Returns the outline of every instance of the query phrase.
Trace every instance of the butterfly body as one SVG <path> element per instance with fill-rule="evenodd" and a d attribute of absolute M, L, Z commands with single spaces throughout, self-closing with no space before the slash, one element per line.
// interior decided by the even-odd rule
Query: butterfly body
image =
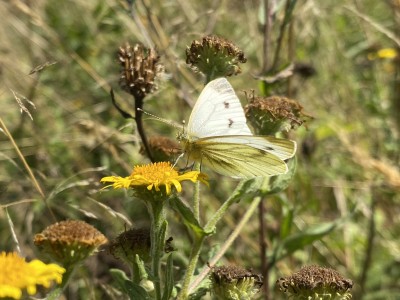
<path fill-rule="evenodd" d="M 296 150 L 296 143 L 289 140 L 276 138 L 271 136 L 254 136 L 247 125 L 243 109 L 239 100 L 229 82 L 224 78 L 218 78 L 207 84 L 200 95 L 194 107 L 189 120 L 186 133 L 179 134 L 178 138 L 183 144 L 185 153 L 189 154 L 189 159 L 201 162 L 220 174 L 233 177 L 246 178 L 271 176 L 286 173 L 287 166 L 284 160 L 292 157 Z"/>

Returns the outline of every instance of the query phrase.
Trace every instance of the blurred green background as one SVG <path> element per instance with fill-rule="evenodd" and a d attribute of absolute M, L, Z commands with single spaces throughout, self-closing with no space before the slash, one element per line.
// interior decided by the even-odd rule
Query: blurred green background
<path fill-rule="evenodd" d="M 113 238 L 127 227 L 148 225 L 148 218 L 143 204 L 122 191 L 101 192 L 100 178 L 111 174 L 128 175 L 133 165 L 149 162 L 139 153 L 140 141 L 133 121 L 122 118 L 111 102 L 109 92 L 113 87 L 119 105 L 132 112 L 133 99 L 118 87 L 120 69 L 116 54 L 119 47 L 125 44 L 141 42 L 147 47 L 156 47 L 166 71 L 158 82 L 159 90 L 145 98 L 144 110 L 179 123 L 187 119 L 205 80 L 185 63 L 185 51 L 192 41 L 208 34 L 216 34 L 232 41 L 243 50 L 248 60 L 242 67 L 242 74 L 229 79 L 244 104 L 246 99 L 242 91 L 254 89 L 259 94 L 259 81 L 253 77 L 260 74 L 264 60 L 263 10 L 261 1 L 156 1 L 144 0 L 131 2 L 112 0 L 86 1 L 17 0 L 0 2 L 0 115 L 2 132 L 0 136 L 0 187 L 1 195 L 0 226 L 1 250 L 15 251 L 17 242 L 24 255 L 36 258 L 39 254 L 32 243 L 33 236 L 54 222 L 45 203 L 50 207 L 58 220 L 81 219 L 95 226 L 109 238 Z M 288 237 L 299 237 L 297 246 L 292 245 L 271 270 L 270 280 L 272 300 L 281 297 L 274 284 L 276 280 L 308 264 L 330 266 L 354 281 L 354 299 L 400 299 L 400 165 L 400 4 L 398 0 L 374 1 L 322 1 L 304 0 L 297 3 L 283 37 L 278 72 L 293 62 L 312 73 L 296 72 L 290 78 L 272 85 L 268 91 L 298 100 L 314 119 L 288 135 L 298 143 L 298 170 L 287 192 L 265 199 L 269 256 Z M 87 268 L 81 269 L 68 290 L 69 299 L 111 299 L 109 268 L 122 265 L 104 253 L 87 260 Z M 257 217 L 255 215 L 222 261 L 260 270 Z M 202 214 L 205 219 L 228 197 L 235 185 L 234 180 L 210 172 L 211 190 L 204 189 Z M 227 237 L 245 211 L 247 202 L 233 206 L 214 236 L 207 240 L 200 264 L 204 265 L 213 252 Z M 190 250 L 188 235 L 172 210 L 168 217 L 178 259 L 183 265 Z M 269 1 L 272 6 L 270 56 L 275 49 L 285 11 L 285 1 Z M 175 138 L 177 130 L 145 117 L 144 124 L 148 135 L 161 134 Z M 41 188 L 36 187 L 5 129 L 9 132 Z M 33 68 L 46 62 L 58 62 L 30 75 Z M 185 185 L 184 197 L 190 197 L 192 185 Z"/>

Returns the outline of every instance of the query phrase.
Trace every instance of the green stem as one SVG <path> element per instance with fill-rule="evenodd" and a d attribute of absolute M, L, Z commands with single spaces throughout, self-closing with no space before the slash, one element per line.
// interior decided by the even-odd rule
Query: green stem
<path fill-rule="evenodd" d="M 207 275 L 213 266 L 217 265 L 216 264 L 229 248 L 240 233 L 243 228 L 247 223 L 254 212 L 257 208 L 261 200 L 261 197 L 255 197 L 249 206 L 245 214 L 238 224 L 235 229 L 221 247 L 216 255 L 209 261 L 208 266 L 203 269 L 202 271 L 191 284 L 188 291 L 189 293 L 193 292 Z"/>
<path fill-rule="evenodd" d="M 155 201 L 151 201 L 149 209 L 151 218 L 151 255 L 152 259 L 151 272 L 154 282 L 155 292 L 155 300 L 161 300 L 161 291 L 160 268 L 160 263 L 163 249 L 164 239 L 159 237 L 161 232 L 163 223 L 165 219 L 164 212 L 164 206 L 162 202 Z"/>
<path fill-rule="evenodd" d="M 233 204 L 238 202 L 238 193 L 239 195 L 242 193 L 241 190 L 247 190 L 249 184 L 251 184 L 251 180 L 242 180 L 238 185 L 234 192 L 232 194 L 221 206 L 214 214 L 207 223 L 204 227 L 204 231 L 207 232 L 213 231 L 215 226 L 224 215 L 226 212 Z M 248 193 L 247 192 L 247 196 L 253 195 Z"/>
<path fill-rule="evenodd" d="M 77 266 L 77 264 L 71 264 L 67 266 L 65 266 L 66 271 L 63 275 L 61 286 L 60 286 L 63 291 L 64 291 L 69 283 L 71 278 L 75 271 Z"/>
<path fill-rule="evenodd" d="M 195 186 L 193 198 L 193 212 L 195 217 L 199 223 L 200 225 L 200 181 L 195 182 Z M 196 162 L 194 166 L 194 170 L 196 171 L 200 171 L 200 163 Z"/>
<path fill-rule="evenodd" d="M 177 300 L 186 300 L 188 297 L 188 293 L 189 285 L 193 276 L 198 260 L 203 243 L 206 236 L 202 235 L 203 236 L 196 236 L 195 239 L 194 245 L 193 245 L 189 261 L 183 282 L 182 290 L 180 292 L 177 298 Z"/>

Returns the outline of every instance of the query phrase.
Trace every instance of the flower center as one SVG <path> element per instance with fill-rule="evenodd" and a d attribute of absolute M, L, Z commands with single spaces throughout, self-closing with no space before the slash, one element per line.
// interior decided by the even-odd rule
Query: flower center
<path fill-rule="evenodd" d="M 144 165 L 135 167 L 130 177 L 141 176 L 152 182 L 159 182 L 165 179 L 165 177 L 174 177 L 179 175 L 177 171 L 173 169 L 170 163 L 168 162 L 160 162 L 149 165 Z"/>

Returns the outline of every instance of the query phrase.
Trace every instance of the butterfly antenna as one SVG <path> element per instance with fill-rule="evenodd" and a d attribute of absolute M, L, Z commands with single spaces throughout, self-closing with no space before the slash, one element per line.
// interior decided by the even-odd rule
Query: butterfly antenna
<path fill-rule="evenodd" d="M 185 127 L 186 123 L 185 120 L 182 120 L 182 131 L 185 136 L 185 131 L 186 125 Z"/>
<path fill-rule="evenodd" d="M 157 116 L 146 111 L 140 108 L 137 108 L 138 111 L 140 111 L 154 119 L 155 119 L 171 126 L 175 128 L 180 129 L 178 125 L 177 125 L 171 121 Z"/>

